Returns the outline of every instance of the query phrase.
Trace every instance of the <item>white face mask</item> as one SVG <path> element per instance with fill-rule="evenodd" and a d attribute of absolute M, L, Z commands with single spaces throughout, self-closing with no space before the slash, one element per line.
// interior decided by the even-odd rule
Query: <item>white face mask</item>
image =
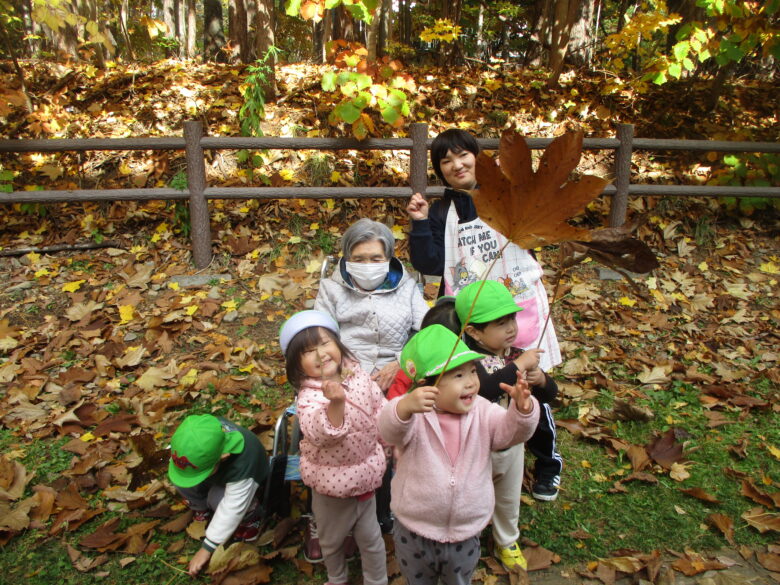
<path fill-rule="evenodd" d="M 386 278 L 389 271 L 389 261 L 377 263 L 358 263 L 346 261 L 346 267 L 354 282 L 364 290 L 373 290 L 383 283 Z"/>

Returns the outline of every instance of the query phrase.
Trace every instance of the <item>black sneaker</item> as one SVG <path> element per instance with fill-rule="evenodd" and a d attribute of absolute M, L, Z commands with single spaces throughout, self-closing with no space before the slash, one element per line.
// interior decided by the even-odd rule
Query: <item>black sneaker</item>
<path fill-rule="evenodd" d="M 391 514 L 386 517 L 380 520 L 379 521 L 380 528 L 382 533 L 385 534 L 392 535 L 394 527 L 394 516 Z"/>
<path fill-rule="evenodd" d="M 533 498 L 542 501 L 552 501 L 556 500 L 559 491 L 552 479 L 542 479 L 534 483 L 532 491 Z"/>

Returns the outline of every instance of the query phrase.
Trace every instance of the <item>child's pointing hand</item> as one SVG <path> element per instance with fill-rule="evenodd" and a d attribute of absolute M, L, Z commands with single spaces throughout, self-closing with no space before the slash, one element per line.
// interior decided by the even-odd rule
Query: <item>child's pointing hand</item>
<path fill-rule="evenodd" d="M 517 381 L 513 387 L 505 383 L 501 383 L 500 386 L 504 391 L 506 391 L 515 402 L 519 411 L 525 414 L 530 413 L 533 409 L 533 402 L 531 398 L 531 392 L 528 384 L 523 377 L 523 373 L 519 369 L 517 372 Z"/>

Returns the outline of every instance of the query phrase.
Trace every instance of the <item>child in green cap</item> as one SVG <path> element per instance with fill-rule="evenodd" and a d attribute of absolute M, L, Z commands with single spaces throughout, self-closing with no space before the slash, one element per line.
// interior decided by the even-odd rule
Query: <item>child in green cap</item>
<path fill-rule="evenodd" d="M 471 350 L 452 332 L 441 325 L 435 324 L 424 328 L 407 343 L 401 354 L 400 365 L 417 386 L 410 392 L 389 402 L 379 416 L 379 430 L 385 441 L 395 446 L 398 457 L 397 469 L 392 481 L 392 510 L 396 519 L 394 535 L 396 557 L 402 573 L 410 585 L 435 585 L 439 579 L 444 585 L 468 585 L 479 558 L 479 535 L 490 520 L 494 505 L 490 453 L 521 443 L 532 435 L 540 410 L 525 381 L 519 374 L 513 384 L 503 384 L 502 388 L 511 398 L 509 407 L 505 409 L 479 396 L 479 383 L 475 363 L 484 356 Z"/>
<path fill-rule="evenodd" d="M 191 575 L 196 575 L 208 562 L 214 550 L 229 539 L 251 541 L 258 538 L 261 507 L 255 495 L 259 486 L 264 485 L 269 469 L 266 453 L 257 437 L 250 431 L 223 418 L 207 414 L 187 416 L 174 433 L 171 442 L 171 457 L 168 469 L 168 477 L 193 511 L 196 521 L 210 520 L 200 549 L 190 561 L 188 569 Z"/>
<path fill-rule="evenodd" d="M 512 345 L 518 333 L 515 315 L 520 310 L 509 290 L 501 282 L 489 280 L 475 282 L 463 288 L 456 297 L 455 310 L 461 323 L 468 321 L 464 330 L 466 343 L 470 348 L 485 353 L 478 366 L 481 384 L 480 394 L 492 402 L 500 402 L 503 396 L 499 383 L 515 379 L 520 374 L 527 381 L 540 404 L 539 422 L 532 436 L 524 445 L 536 456 L 535 479 L 532 495 L 537 499 L 550 501 L 556 499 L 563 460 L 557 451 L 555 428 L 550 405 L 557 395 L 557 383 L 539 367 L 540 349 L 522 350 Z M 520 536 L 518 525 L 524 462 L 524 446 L 520 445 L 508 450 L 492 454 L 493 480 L 496 496 L 496 506 L 493 517 L 494 556 L 509 570 L 518 565 L 526 569 L 527 563 L 517 542 Z"/>

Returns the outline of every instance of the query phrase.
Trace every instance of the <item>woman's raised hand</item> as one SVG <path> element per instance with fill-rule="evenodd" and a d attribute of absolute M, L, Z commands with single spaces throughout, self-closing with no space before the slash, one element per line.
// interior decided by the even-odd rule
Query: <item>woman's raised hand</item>
<path fill-rule="evenodd" d="M 407 212 L 412 220 L 423 220 L 428 218 L 429 210 L 429 205 L 425 198 L 419 193 L 415 193 L 411 198 L 406 208 Z"/>

